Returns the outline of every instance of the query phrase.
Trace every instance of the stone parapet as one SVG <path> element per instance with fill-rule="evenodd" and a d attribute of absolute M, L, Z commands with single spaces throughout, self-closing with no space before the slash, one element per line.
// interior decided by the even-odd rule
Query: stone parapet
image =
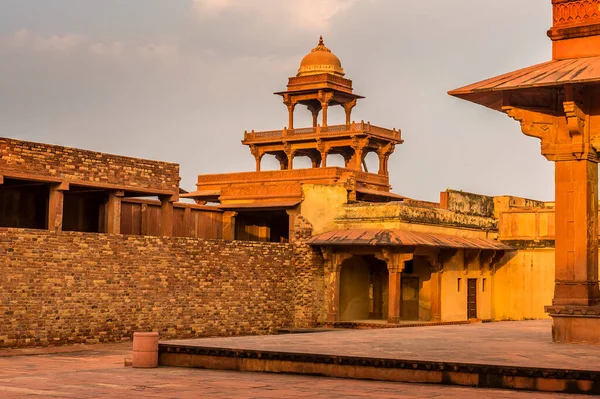
<path fill-rule="evenodd" d="M 77 184 L 118 188 L 176 194 L 179 190 L 179 164 L 127 157 L 47 144 L 23 141 L 6 138 L 0 138 L 0 175 L 8 177 L 21 178 L 37 178 L 44 180 Z"/>
<path fill-rule="evenodd" d="M 350 204 L 345 206 L 343 214 L 335 221 L 342 227 L 349 225 L 381 223 L 401 222 L 465 228 L 489 231 L 497 231 L 497 222 L 494 218 L 462 214 L 443 209 L 427 207 L 421 207 L 406 205 L 397 202 L 385 204 Z"/>

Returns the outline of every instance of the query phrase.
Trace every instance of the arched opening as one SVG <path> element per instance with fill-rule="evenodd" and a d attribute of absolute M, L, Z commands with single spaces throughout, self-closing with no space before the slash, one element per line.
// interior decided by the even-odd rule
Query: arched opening
<path fill-rule="evenodd" d="M 293 169 L 307 169 L 312 168 L 312 160 L 307 156 L 295 156 L 293 160 Z"/>
<path fill-rule="evenodd" d="M 342 125 L 346 123 L 346 114 L 344 108 L 338 105 L 334 106 L 329 106 L 328 109 L 327 122 L 328 126 L 338 125 Z M 323 121 L 319 120 L 319 124 Z"/>
<path fill-rule="evenodd" d="M 374 173 L 378 173 L 379 169 L 379 158 L 376 152 L 372 151 L 369 151 L 364 158 L 363 170 L 364 169 L 366 164 L 366 170 L 364 170 L 365 172 Z"/>
<path fill-rule="evenodd" d="M 379 320 L 387 320 L 388 314 L 388 273 L 386 264 L 372 256 L 355 256 L 343 263 L 340 275 L 340 299 L 339 303 L 340 321 Z"/>
<path fill-rule="evenodd" d="M 327 167 L 339 167 L 344 168 L 345 166 L 345 160 L 343 156 L 341 154 L 329 153 L 327 156 Z"/>
<path fill-rule="evenodd" d="M 260 170 L 263 171 L 270 171 L 279 170 L 281 169 L 281 165 L 279 161 L 275 155 L 267 154 L 265 154 L 262 158 L 260 164 Z"/>

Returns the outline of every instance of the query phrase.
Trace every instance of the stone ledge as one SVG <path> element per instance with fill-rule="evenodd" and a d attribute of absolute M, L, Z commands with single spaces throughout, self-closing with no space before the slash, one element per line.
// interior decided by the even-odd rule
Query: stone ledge
<path fill-rule="evenodd" d="M 460 363 L 347 356 L 224 348 L 162 343 L 159 347 L 159 364 L 163 366 L 204 368 L 212 369 L 319 375 L 342 378 L 421 383 L 430 383 L 497 388 L 592 394 L 600 394 L 600 371 L 574 370 Z"/>
<path fill-rule="evenodd" d="M 560 317 L 562 316 L 567 317 L 571 316 L 580 317 L 600 317 L 600 306 L 545 306 L 545 312 L 554 317 Z"/>

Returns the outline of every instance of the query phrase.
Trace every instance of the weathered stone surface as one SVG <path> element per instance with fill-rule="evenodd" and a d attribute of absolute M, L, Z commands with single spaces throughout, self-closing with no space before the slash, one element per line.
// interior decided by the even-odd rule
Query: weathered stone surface
<path fill-rule="evenodd" d="M 280 328 L 292 326 L 294 318 L 294 272 L 290 245 L 253 242 L 229 242 L 218 240 L 74 233 L 15 229 L 0 229 L 0 253 L 4 254 L 0 266 L 0 347 L 9 347 L 77 343 L 112 342 L 129 339 L 135 331 L 158 331 L 162 338 L 215 336 L 272 333 Z M 304 285 L 308 285 L 315 266 L 307 262 L 309 274 Z"/>

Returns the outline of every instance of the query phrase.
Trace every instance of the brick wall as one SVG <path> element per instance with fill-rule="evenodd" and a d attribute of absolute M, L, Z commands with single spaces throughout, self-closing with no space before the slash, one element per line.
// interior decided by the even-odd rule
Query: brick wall
<path fill-rule="evenodd" d="M 311 246 L 306 243 L 313 235 L 313 227 L 311 223 L 299 214 L 294 219 L 294 224 L 293 235 L 291 238 L 294 256 L 293 266 L 295 275 L 294 279 L 295 285 L 294 308 L 295 326 L 299 328 L 309 328 L 326 321 L 327 314 L 324 303 L 324 293 L 325 287 L 323 258 L 319 249 Z"/>
<path fill-rule="evenodd" d="M 228 242 L 220 240 L 113 235 L 14 229 L 0 229 L 0 347 L 64 344 L 86 342 L 110 342 L 130 338 L 135 331 L 153 330 L 161 332 L 161 338 L 176 338 L 271 333 L 279 328 L 292 326 L 294 318 L 294 274 L 291 245 L 253 242 Z"/>
<path fill-rule="evenodd" d="M 164 190 L 177 192 L 179 185 L 179 165 L 171 163 L 119 156 L 72 148 L 10 139 L 6 138 L 0 138 L 0 174 L 11 172 L 23 174 L 33 174 L 38 176 L 69 181 L 77 181 L 98 184 L 106 184 L 137 188 Z"/>

